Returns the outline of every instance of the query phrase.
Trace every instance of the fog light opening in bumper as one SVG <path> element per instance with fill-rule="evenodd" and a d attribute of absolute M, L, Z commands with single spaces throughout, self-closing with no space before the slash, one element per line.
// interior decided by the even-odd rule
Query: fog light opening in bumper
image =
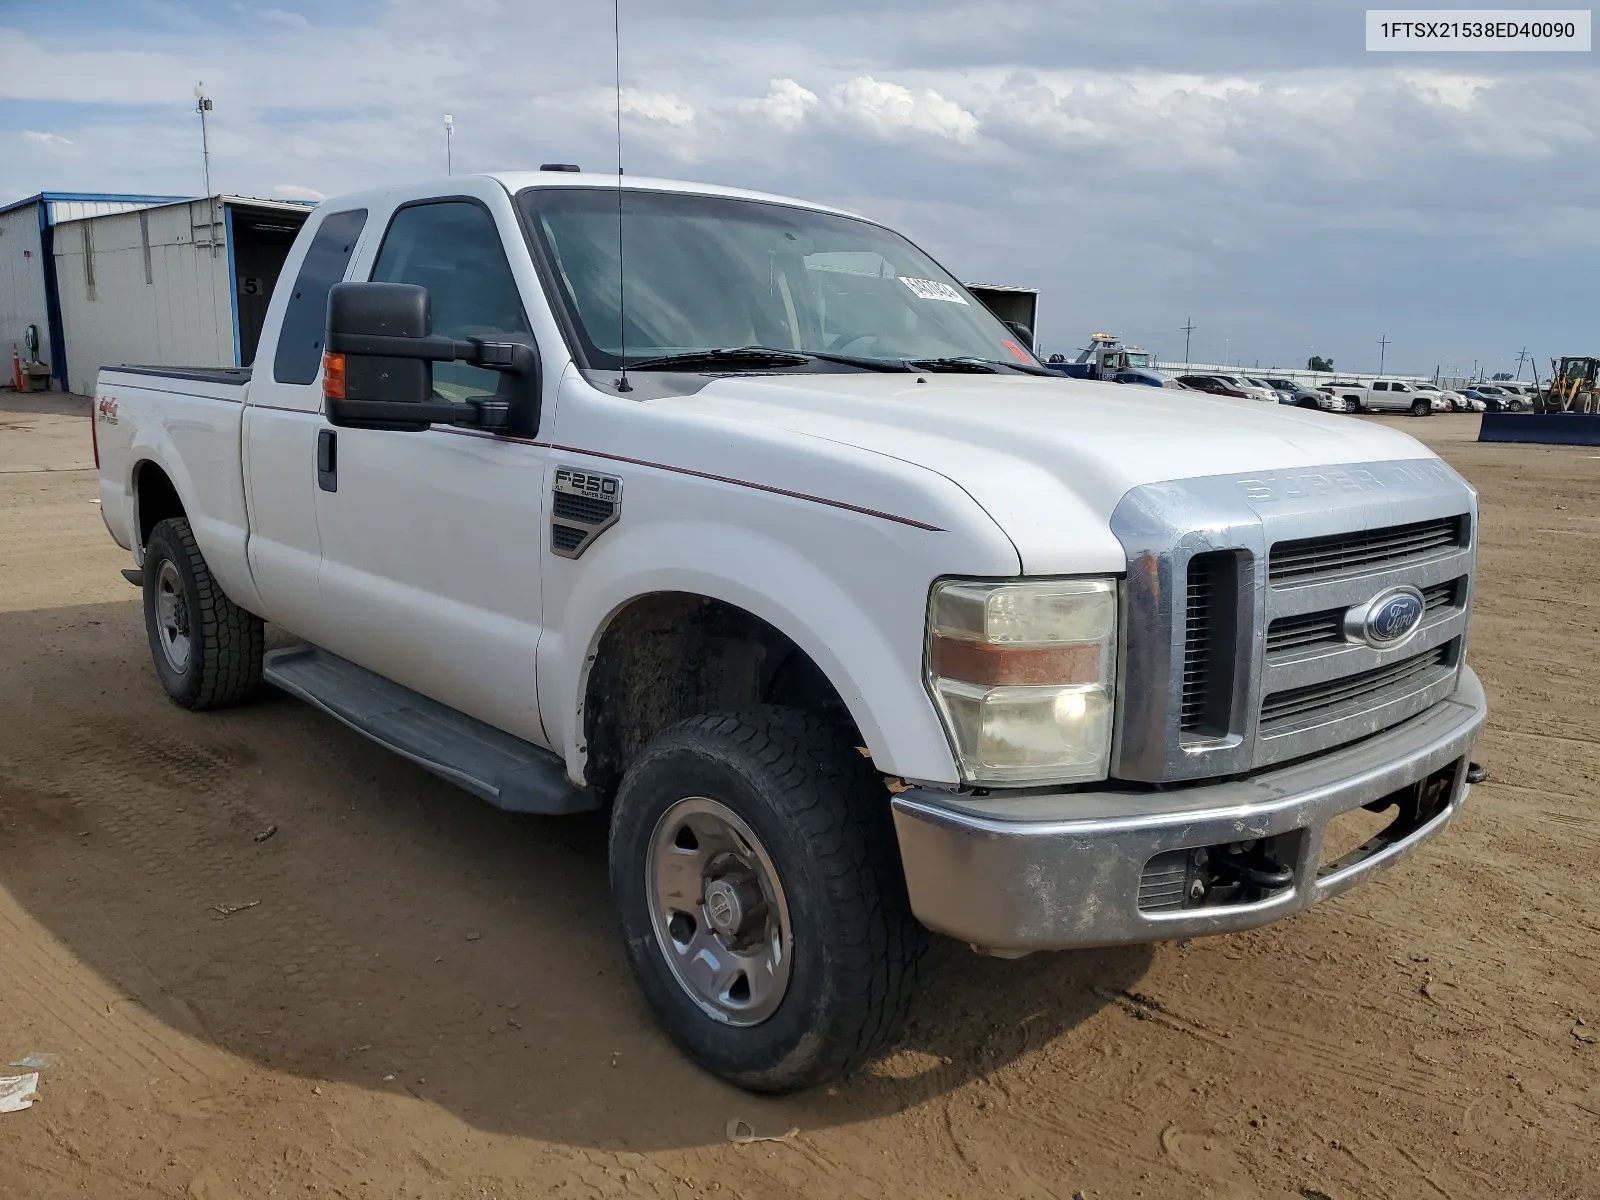
<path fill-rule="evenodd" d="M 1140 882 L 1139 909 L 1143 912 L 1181 911 L 1244 905 L 1267 900 L 1293 889 L 1295 881 L 1294 864 L 1299 861 L 1304 830 L 1298 829 L 1274 836 L 1167 851 L 1150 858 L 1144 868 Z"/>

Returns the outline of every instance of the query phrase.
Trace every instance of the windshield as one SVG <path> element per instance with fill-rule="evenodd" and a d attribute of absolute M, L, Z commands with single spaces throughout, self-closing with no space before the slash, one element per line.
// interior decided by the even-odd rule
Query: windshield
<path fill-rule="evenodd" d="M 1145 369 L 1149 368 L 1151 364 L 1151 357 L 1149 353 L 1130 350 L 1127 354 L 1127 361 L 1130 368 Z"/>
<path fill-rule="evenodd" d="M 1421 391 L 1430 392 L 1439 391 L 1439 389 L 1433 385 L 1426 383 L 1417 383 L 1412 385 L 1416 390 Z"/>
<path fill-rule="evenodd" d="M 778 204 L 706 195 L 626 190 L 620 196 L 625 275 L 626 351 L 628 362 L 752 345 L 797 353 L 825 353 L 892 362 L 968 358 L 1013 363 L 1038 370 L 1037 360 L 998 319 L 932 260 L 897 234 L 867 221 Z M 556 273 L 564 305 L 593 368 L 616 369 L 622 365 L 618 250 L 619 192 L 608 188 L 531 188 L 518 198 Z"/>

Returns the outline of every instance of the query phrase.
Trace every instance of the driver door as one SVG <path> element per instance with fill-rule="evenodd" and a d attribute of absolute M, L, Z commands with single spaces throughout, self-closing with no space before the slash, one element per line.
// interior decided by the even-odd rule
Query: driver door
<path fill-rule="evenodd" d="M 321 436 L 333 439 L 332 472 L 318 472 L 317 517 L 321 538 L 320 591 L 337 638 L 326 647 L 394 681 L 536 744 L 547 745 L 536 705 L 535 654 L 541 630 L 541 558 L 545 520 L 542 484 L 548 449 L 529 440 L 440 425 L 419 433 L 327 427 Z M 463 197 L 401 205 L 390 217 L 369 275 L 373 281 L 421 284 L 430 290 L 433 333 L 458 338 L 476 336 L 533 344 L 526 306 L 505 254 L 502 228 L 515 228 L 508 210 L 502 225 L 485 201 Z M 460 363 L 440 363 L 434 369 L 435 391 L 455 401 L 495 391 L 497 373 Z"/>

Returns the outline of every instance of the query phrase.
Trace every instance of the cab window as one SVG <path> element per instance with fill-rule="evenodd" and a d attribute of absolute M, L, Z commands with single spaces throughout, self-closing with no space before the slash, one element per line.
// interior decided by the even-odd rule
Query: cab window
<path fill-rule="evenodd" d="M 372 281 L 416 284 L 429 288 L 433 334 L 459 339 L 475 338 L 531 342 L 531 332 L 498 230 L 486 208 L 470 200 L 451 200 L 411 205 L 398 210 L 391 221 L 371 275 Z M 500 373 L 461 363 L 437 363 L 434 367 L 434 390 L 455 401 L 495 392 Z"/>

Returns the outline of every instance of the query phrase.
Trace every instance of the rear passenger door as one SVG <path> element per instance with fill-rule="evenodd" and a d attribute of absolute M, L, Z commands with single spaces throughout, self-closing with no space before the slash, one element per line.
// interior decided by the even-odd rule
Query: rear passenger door
<path fill-rule="evenodd" d="M 543 477 L 549 449 L 535 442 L 464 428 L 437 426 L 422 433 L 328 428 L 336 447 L 336 477 L 315 493 L 322 543 L 321 594 L 338 631 L 323 645 L 371 670 L 529 741 L 546 745 L 537 709 L 534 656 L 540 634 Z M 474 336 L 533 345 L 527 305 L 544 303 L 542 295 L 522 296 L 505 252 L 506 239 L 520 236 L 504 193 L 503 213 L 472 195 L 411 203 L 394 210 L 371 263 L 370 280 L 424 285 L 430 292 L 433 333 L 459 339 Z M 458 363 L 434 366 L 435 391 L 455 401 L 495 392 L 500 376 L 493 371 Z"/>
<path fill-rule="evenodd" d="M 317 220 L 302 258 L 287 262 L 271 303 L 264 334 L 278 330 L 270 359 L 256 363 L 249 388 L 242 440 L 249 522 L 248 559 L 265 610 L 261 615 L 301 637 L 320 642 L 326 633 L 326 614 L 320 602 L 318 576 L 321 549 L 316 514 L 316 449 L 322 421 L 322 360 L 327 296 L 333 284 L 344 280 L 368 221 L 366 208 L 330 212 Z"/>

